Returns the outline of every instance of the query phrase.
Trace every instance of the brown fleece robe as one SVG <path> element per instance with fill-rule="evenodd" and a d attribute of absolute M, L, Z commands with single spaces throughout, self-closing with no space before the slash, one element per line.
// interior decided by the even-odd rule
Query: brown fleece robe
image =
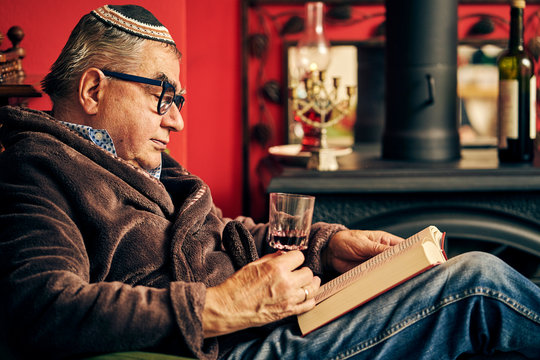
<path fill-rule="evenodd" d="M 201 317 L 207 287 L 219 285 L 238 268 L 267 252 L 264 240 L 267 226 L 242 217 L 235 220 L 224 218 L 213 203 L 208 187 L 201 179 L 189 173 L 169 156 L 164 155 L 161 181 L 111 155 L 42 112 L 4 106 L 0 111 L 0 142 L 5 149 L 0 155 L 0 295 L 0 333 L 16 351 L 26 355 L 37 354 L 41 357 L 61 358 L 98 353 L 132 350 L 150 350 L 193 356 L 203 359 L 215 359 L 230 343 L 220 347 L 220 338 L 203 339 Z M 321 272 L 320 253 L 330 237 L 344 226 L 316 223 L 313 227 L 305 263 L 317 273 Z"/>

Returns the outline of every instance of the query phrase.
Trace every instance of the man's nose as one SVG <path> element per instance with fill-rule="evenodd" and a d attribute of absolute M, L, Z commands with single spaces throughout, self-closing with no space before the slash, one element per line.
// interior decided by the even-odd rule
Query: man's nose
<path fill-rule="evenodd" d="M 170 128 L 173 131 L 181 131 L 184 127 L 184 123 L 183 118 L 178 108 L 175 104 L 173 104 L 165 115 L 164 115 L 162 120 L 163 126 Z"/>

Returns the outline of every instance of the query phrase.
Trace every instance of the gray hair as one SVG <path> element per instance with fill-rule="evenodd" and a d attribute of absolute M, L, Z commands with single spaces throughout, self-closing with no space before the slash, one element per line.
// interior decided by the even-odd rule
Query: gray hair
<path fill-rule="evenodd" d="M 143 46 L 146 41 L 151 41 L 117 29 L 98 20 L 91 13 L 83 16 L 72 32 L 58 58 L 51 67 L 50 71 L 41 83 L 43 91 L 49 95 L 53 104 L 77 91 L 78 83 L 81 76 L 88 68 L 93 67 L 114 71 L 129 72 L 134 71 L 139 65 L 143 56 Z M 180 58 L 180 53 L 174 45 L 162 43 L 164 47 L 169 47 Z"/>

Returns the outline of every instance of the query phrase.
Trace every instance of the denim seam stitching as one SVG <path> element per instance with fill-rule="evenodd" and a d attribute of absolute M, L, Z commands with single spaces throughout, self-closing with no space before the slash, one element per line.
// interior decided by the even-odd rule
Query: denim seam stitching
<path fill-rule="evenodd" d="M 500 301 L 518 313 L 532 321 L 540 324 L 540 315 L 506 295 L 498 291 L 484 287 L 475 287 L 456 294 L 444 298 L 438 303 L 409 316 L 399 323 L 393 325 L 378 336 L 362 343 L 337 355 L 331 359 L 338 359 L 343 360 L 369 349 L 388 339 L 398 333 L 410 326 L 442 309 L 444 307 L 459 301 L 476 295 L 488 297 Z"/>

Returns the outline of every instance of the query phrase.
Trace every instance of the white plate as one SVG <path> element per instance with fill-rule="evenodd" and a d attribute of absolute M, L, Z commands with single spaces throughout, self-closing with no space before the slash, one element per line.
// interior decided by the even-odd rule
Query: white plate
<path fill-rule="evenodd" d="M 311 152 L 301 151 L 301 144 L 289 144 L 285 145 L 273 146 L 268 149 L 269 154 L 277 159 L 286 163 L 301 164 L 307 164 L 308 159 L 311 155 Z M 337 157 L 343 156 L 352 153 L 352 147 L 332 147 Z"/>

